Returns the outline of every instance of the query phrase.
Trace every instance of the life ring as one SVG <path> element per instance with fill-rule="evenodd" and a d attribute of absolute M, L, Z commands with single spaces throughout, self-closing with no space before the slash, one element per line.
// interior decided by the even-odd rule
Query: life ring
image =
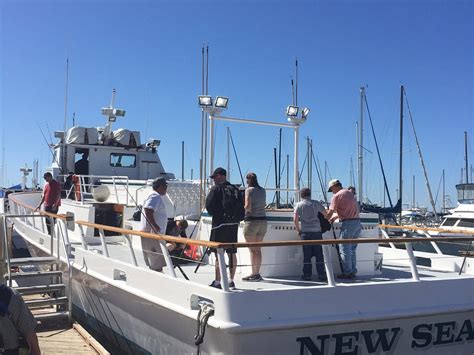
<path fill-rule="evenodd" d="M 75 196 L 76 201 L 81 201 L 81 189 L 80 176 L 76 175 L 73 175 L 71 180 L 74 186 Z"/>

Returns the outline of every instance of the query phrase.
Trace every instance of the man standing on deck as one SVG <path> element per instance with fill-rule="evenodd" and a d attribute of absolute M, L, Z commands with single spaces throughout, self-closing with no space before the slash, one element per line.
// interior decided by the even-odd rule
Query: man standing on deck
<path fill-rule="evenodd" d="M 338 217 L 342 223 L 340 233 L 340 237 L 343 239 L 357 239 L 360 235 L 362 229 L 357 202 L 354 194 L 350 191 L 343 188 L 339 180 L 335 179 L 329 182 L 328 191 L 333 193 L 333 195 L 330 206 L 327 212 L 327 218 L 332 222 Z M 357 272 L 357 267 L 356 252 L 357 244 L 341 244 L 341 256 L 343 267 L 342 274 L 336 276 L 341 279 L 354 279 Z M 333 215 L 336 213 L 337 217 Z"/>
<path fill-rule="evenodd" d="M 166 194 L 167 188 L 167 183 L 165 178 L 161 177 L 155 179 L 152 184 L 153 191 L 146 199 L 143 204 L 142 211 L 142 215 L 140 221 L 140 231 L 151 233 L 162 234 L 166 233 L 167 219 L 166 207 L 162 196 Z M 153 270 L 158 271 L 162 271 L 162 268 L 165 264 L 161 249 L 160 241 L 153 239 L 142 237 L 141 239 L 143 254 L 147 265 Z"/>
<path fill-rule="evenodd" d="M 39 210 L 44 202 L 44 211 L 47 212 L 57 214 L 59 206 L 61 205 L 61 187 L 60 183 L 55 180 L 50 172 L 46 172 L 43 177 L 46 181 L 46 183 L 43 190 L 43 194 L 40 202 L 36 209 Z M 49 218 L 47 218 L 46 222 L 48 230 L 48 233 L 51 233 L 51 223 Z"/>
<path fill-rule="evenodd" d="M 210 190 L 206 198 L 206 208 L 208 212 L 212 217 L 212 227 L 210 239 L 212 241 L 224 243 L 236 243 L 239 223 L 238 221 L 227 221 L 224 215 L 223 205 L 224 191 L 227 186 L 231 185 L 226 179 L 226 170 L 220 167 L 213 171 L 213 174 L 209 177 L 214 180 L 214 185 Z M 235 275 L 237 262 L 236 254 L 237 250 L 236 248 L 228 248 L 225 250 L 228 255 L 230 260 L 230 271 L 229 288 L 236 288 L 233 280 Z M 215 270 L 215 280 L 209 285 L 212 287 L 221 288 L 221 279 L 218 261 L 216 259 Z"/>
<path fill-rule="evenodd" d="M 317 201 L 311 199 L 311 190 L 308 188 L 303 188 L 300 192 L 301 201 L 296 204 L 294 211 L 294 216 L 293 220 L 298 234 L 302 240 L 322 240 L 322 235 L 320 222 L 318 214 L 319 213 L 326 217 L 326 212 L 323 206 Z M 310 281 L 312 276 L 312 257 L 314 256 L 316 260 L 316 267 L 318 274 L 318 279 L 325 282 L 327 280 L 324 262 L 324 258 L 321 245 L 303 245 L 304 262 L 302 279 L 306 281 Z"/>

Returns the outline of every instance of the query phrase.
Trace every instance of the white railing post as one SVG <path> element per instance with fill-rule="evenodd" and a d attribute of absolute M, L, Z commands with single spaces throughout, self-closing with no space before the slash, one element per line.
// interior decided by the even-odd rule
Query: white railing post
<path fill-rule="evenodd" d="M 390 239 L 390 237 L 389 237 L 387 232 L 384 229 L 380 229 L 380 231 L 381 231 L 384 238 L 386 239 Z M 395 247 L 394 243 L 388 242 L 390 246 L 392 249 L 396 249 L 396 245 Z"/>
<path fill-rule="evenodd" d="M 437 254 L 442 255 L 443 255 L 443 253 L 435 242 L 431 241 L 431 244 L 437 253 Z M 430 234 L 425 231 L 422 231 L 422 232 L 427 238 L 431 239 L 433 237 Z"/>
<path fill-rule="evenodd" d="M 219 265 L 219 270 L 220 272 L 222 289 L 225 291 L 230 291 L 229 286 L 229 282 L 227 276 L 227 269 L 225 261 L 225 256 L 224 249 L 222 248 L 217 248 L 217 261 Z M 229 257 L 232 257 L 231 253 L 230 255 L 229 253 Z"/>
<path fill-rule="evenodd" d="M 412 275 L 413 280 L 416 281 L 420 281 L 420 280 L 417 268 L 416 261 L 413 251 L 412 243 L 405 243 L 406 247 L 406 250 L 409 257 L 410 267 Z"/>
<path fill-rule="evenodd" d="M 328 281 L 328 285 L 334 287 L 336 286 L 336 281 L 335 283 L 333 268 L 331 255 L 330 250 L 330 245 L 322 245 L 323 255 L 325 263 L 325 268 Z"/>
<path fill-rule="evenodd" d="M 175 272 L 173 264 L 170 256 L 169 251 L 166 245 L 166 241 L 164 240 L 159 240 L 162 253 L 165 259 L 166 265 L 169 271 L 169 275 L 170 275 L 175 278 L 177 277 Z"/>
<path fill-rule="evenodd" d="M 130 235 L 126 234 L 124 234 L 124 236 L 127 241 L 127 243 L 129 247 L 132 259 L 133 264 L 134 266 L 138 266 L 137 260 L 134 251 Z"/>
<path fill-rule="evenodd" d="M 103 252 L 106 257 L 109 258 L 109 254 L 105 239 L 105 234 L 103 229 L 99 229 L 99 233 L 101 241 L 102 246 L 103 248 Z"/>
<path fill-rule="evenodd" d="M 83 226 L 79 224 L 78 226 L 80 233 L 79 233 L 80 235 L 82 247 L 86 250 L 88 250 L 87 242 L 86 242 L 84 230 Z"/>

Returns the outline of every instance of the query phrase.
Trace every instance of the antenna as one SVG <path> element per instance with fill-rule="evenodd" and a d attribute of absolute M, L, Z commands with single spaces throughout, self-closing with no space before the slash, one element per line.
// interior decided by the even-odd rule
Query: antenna
<path fill-rule="evenodd" d="M 66 69 L 65 88 L 64 109 L 64 134 L 66 134 L 67 126 L 67 113 L 68 95 L 68 76 L 69 64 L 69 60 L 67 57 L 66 64 Z"/>
<path fill-rule="evenodd" d="M 298 61 L 296 57 L 295 62 L 295 69 L 296 73 L 295 77 L 296 81 L 295 90 L 295 106 L 298 106 Z"/>

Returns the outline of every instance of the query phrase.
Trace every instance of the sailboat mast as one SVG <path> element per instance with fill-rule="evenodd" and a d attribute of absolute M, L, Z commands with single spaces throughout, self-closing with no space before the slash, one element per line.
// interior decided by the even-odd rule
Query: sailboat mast
<path fill-rule="evenodd" d="M 469 178 L 468 161 L 468 157 L 467 140 L 467 133 L 465 130 L 464 134 L 465 142 L 465 170 L 466 184 L 469 183 Z"/>
<path fill-rule="evenodd" d="M 359 201 L 362 202 L 364 201 L 363 188 L 363 107 L 365 92 L 365 88 L 360 86 L 360 114 L 358 140 L 358 181 Z"/>
<path fill-rule="evenodd" d="M 402 151 L 403 147 L 403 103 L 404 91 L 404 87 L 405 86 L 401 85 L 400 90 L 400 137 L 399 168 L 399 196 L 400 206 L 402 206 L 403 196 L 403 185 L 402 187 L 403 179 L 403 155 Z M 399 222 L 401 226 L 401 212 L 400 214 L 400 220 Z"/>
<path fill-rule="evenodd" d="M 442 175 L 443 186 L 442 187 L 443 191 L 442 208 L 442 213 L 445 213 L 446 209 L 445 202 L 445 171 L 443 168 Z"/>

